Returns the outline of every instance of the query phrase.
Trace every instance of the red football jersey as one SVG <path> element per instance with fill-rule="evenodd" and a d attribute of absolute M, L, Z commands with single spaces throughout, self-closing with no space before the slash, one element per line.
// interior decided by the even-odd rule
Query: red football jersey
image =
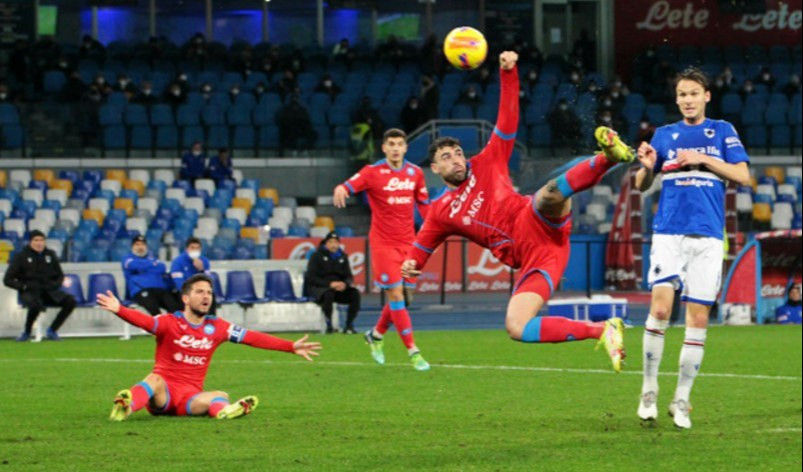
<path fill-rule="evenodd" d="M 207 370 L 213 354 L 219 345 L 226 341 L 241 342 L 247 330 L 215 316 L 208 316 L 198 325 L 190 324 L 181 312 L 163 314 L 154 318 L 155 325 L 152 331 L 155 335 L 157 344 L 155 356 L 156 363 L 153 372 L 163 377 L 168 383 L 175 382 L 202 390 Z"/>
<path fill-rule="evenodd" d="M 405 160 L 400 169 L 393 169 L 384 159 L 374 164 L 365 166 L 347 181 L 343 185 L 353 194 L 366 191 L 372 213 L 372 218 L 369 238 L 372 245 L 387 246 L 401 246 L 408 247 L 415 240 L 414 219 L 414 205 L 418 204 L 419 212 L 426 218 L 429 197 L 423 172 L 421 168 Z"/>
<path fill-rule="evenodd" d="M 417 261 L 419 268 L 423 267 L 431 253 L 450 235 L 461 235 L 490 250 L 500 261 L 516 269 L 522 264 L 513 248 L 517 238 L 526 237 L 515 222 L 524 208 L 528 210 L 533 198 L 520 195 L 514 189 L 509 175 L 508 162 L 514 146 L 519 114 L 519 82 L 516 68 L 510 71 L 500 70 L 501 82 L 501 93 L 497 123 L 492 136 L 485 148 L 476 156 L 469 160 L 467 179 L 457 188 L 446 192 L 432 201 L 425 221 L 408 257 Z"/>

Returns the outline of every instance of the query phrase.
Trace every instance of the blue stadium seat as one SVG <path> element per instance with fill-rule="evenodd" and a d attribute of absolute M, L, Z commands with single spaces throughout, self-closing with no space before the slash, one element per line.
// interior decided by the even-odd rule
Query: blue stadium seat
<path fill-rule="evenodd" d="M 189 105 L 184 104 L 178 107 L 176 111 L 176 124 L 179 126 L 183 126 L 200 125 L 200 113 L 199 108 Z"/>
<path fill-rule="evenodd" d="M 309 237 L 309 228 L 297 226 L 289 226 L 287 236 L 290 237 L 298 237 L 305 238 Z"/>
<path fill-rule="evenodd" d="M 18 149 L 23 148 L 25 144 L 24 129 L 19 125 L 4 125 L 2 128 L 2 132 L 0 135 L 0 146 L 4 149 Z"/>
<path fill-rule="evenodd" d="M 226 122 L 226 115 L 223 108 L 220 106 L 211 104 L 204 107 L 201 112 L 201 115 L 203 123 L 208 126 L 219 125 L 224 125 Z"/>
<path fill-rule="evenodd" d="M 281 228 L 271 228 L 270 233 L 270 238 L 272 239 L 276 239 L 283 238 L 286 236 L 284 232 Z"/>
<path fill-rule="evenodd" d="M 44 93 L 52 95 L 57 94 L 61 91 L 64 86 L 66 82 L 66 78 L 63 72 L 59 71 L 52 70 L 44 72 L 43 81 Z"/>
<path fill-rule="evenodd" d="M 453 137 L 459 140 L 464 151 L 468 155 L 472 155 L 480 149 L 479 136 L 478 130 L 476 126 L 443 126 L 439 128 L 439 135 Z"/>
<path fill-rule="evenodd" d="M 95 301 L 87 302 L 84 295 L 80 277 L 75 274 L 65 274 L 61 289 L 63 291 L 74 297 L 78 307 L 86 307 L 95 305 Z"/>
<path fill-rule="evenodd" d="M 93 302 L 97 299 L 97 294 L 101 293 L 105 294 L 107 291 L 111 291 L 118 299 L 120 298 L 115 279 L 113 275 L 108 273 L 99 273 L 95 274 L 90 274 L 88 279 L 87 302 Z"/>
<path fill-rule="evenodd" d="M 181 132 L 181 148 L 190 148 L 192 144 L 199 141 L 202 142 L 204 141 L 204 136 L 203 127 L 199 125 L 183 126 Z"/>
<path fill-rule="evenodd" d="M 252 126 L 251 113 L 251 107 L 236 105 L 231 107 L 230 107 L 226 113 L 227 123 L 231 126 Z"/>
<path fill-rule="evenodd" d="M 209 127 L 209 130 L 207 140 L 207 146 L 212 148 L 216 148 L 229 147 L 229 128 L 224 125 L 215 125 Z"/>
<path fill-rule="evenodd" d="M 352 227 L 348 226 L 336 226 L 335 228 L 335 232 L 342 238 L 349 237 L 353 237 L 354 235 L 354 231 Z"/>
<path fill-rule="evenodd" d="M 279 144 L 279 136 L 278 127 L 274 126 L 264 126 L 259 129 L 259 148 L 264 149 L 274 149 L 278 148 Z"/>
<path fill-rule="evenodd" d="M 241 246 L 238 246 L 233 249 L 232 254 L 232 258 L 236 260 L 250 260 L 254 259 L 254 253 L 253 249 Z"/>
<path fill-rule="evenodd" d="M 129 104 L 125 109 L 124 118 L 126 124 L 130 126 L 135 125 L 149 125 L 149 121 L 148 112 L 144 105 L 134 104 Z"/>
<path fill-rule="evenodd" d="M 765 123 L 769 126 L 783 125 L 787 125 L 788 121 L 787 119 L 788 109 L 788 105 L 779 103 L 772 105 L 768 106 L 765 112 L 764 119 Z"/>
<path fill-rule="evenodd" d="M 666 110 L 663 105 L 655 104 L 649 104 L 645 109 L 645 114 L 648 120 L 652 123 L 659 125 L 666 123 Z"/>
<path fill-rule="evenodd" d="M 750 108 L 746 106 L 742 111 L 741 118 L 741 125 L 745 127 L 763 126 L 764 122 L 763 110 L 759 110 Z"/>
<path fill-rule="evenodd" d="M 133 126 L 131 129 L 131 135 L 130 146 L 134 149 L 151 149 L 153 145 L 152 127 L 146 125 L 144 126 Z"/>
<path fill-rule="evenodd" d="M 178 130 L 176 126 L 167 125 L 163 126 L 159 126 L 157 129 L 155 145 L 156 149 L 177 149 L 179 144 L 178 135 Z"/>
<path fill-rule="evenodd" d="M 108 126 L 103 129 L 103 147 L 106 149 L 126 149 L 126 131 L 124 126 Z"/>
<path fill-rule="evenodd" d="M 529 140 L 530 145 L 537 147 L 548 147 L 552 145 L 551 140 L 552 136 L 550 124 L 543 123 L 545 124 L 537 124 L 530 127 Z"/>
<path fill-rule="evenodd" d="M 150 121 L 153 126 L 174 125 L 175 121 L 172 108 L 168 105 L 164 104 L 156 104 L 151 107 L 150 114 Z"/>
<path fill-rule="evenodd" d="M 790 148 L 792 145 L 792 131 L 790 126 L 783 124 L 783 125 L 770 126 L 770 133 L 769 146 L 775 148 Z"/>
<path fill-rule="evenodd" d="M 351 122 L 349 111 L 346 107 L 333 106 L 328 112 L 328 123 L 333 126 L 337 126 L 339 125 L 346 126 L 350 126 Z"/>
<path fill-rule="evenodd" d="M 213 282 L 213 293 L 216 303 L 224 304 L 222 303 L 229 303 L 223 292 L 219 276 L 217 272 L 211 271 L 209 275 Z"/>
<path fill-rule="evenodd" d="M 766 148 L 768 143 L 767 134 L 767 128 L 763 125 L 747 126 L 745 143 L 747 147 L 752 148 Z"/>
<path fill-rule="evenodd" d="M 549 111 L 549 104 L 544 102 L 534 101 L 525 109 L 525 122 L 529 125 L 546 123 L 547 116 Z"/>
<path fill-rule="evenodd" d="M 85 254 L 87 262 L 108 262 L 108 252 L 109 252 L 107 248 L 97 247 L 95 244 L 87 249 Z M 94 243 L 97 244 L 97 241 Z"/>
<path fill-rule="evenodd" d="M 124 107 L 112 105 L 108 104 L 101 105 L 98 111 L 99 124 L 102 126 L 119 125 L 123 124 Z"/>
<path fill-rule="evenodd" d="M 232 147 L 235 149 L 254 149 L 256 141 L 255 128 L 249 124 L 250 125 L 238 126 L 234 128 L 232 139 Z"/>
<path fill-rule="evenodd" d="M 252 275 L 249 271 L 229 271 L 227 274 L 226 300 L 232 302 L 250 304 L 270 301 L 266 298 L 258 298 L 255 293 Z"/>
<path fill-rule="evenodd" d="M 265 292 L 264 296 L 275 302 L 296 303 L 309 301 L 308 297 L 296 297 L 294 292 L 290 275 L 286 270 L 276 270 L 274 271 L 266 271 L 265 276 Z"/>
<path fill-rule="evenodd" d="M 458 104 L 453 106 L 450 112 L 450 118 L 455 119 L 463 119 L 467 120 L 474 119 L 474 113 L 471 107 L 467 105 L 462 104 Z"/>
<path fill-rule="evenodd" d="M 20 123 L 18 110 L 16 106 L 10 103 L 0 103 L 0 125 L 16 125 Z"/>
<path fill-rule="evenodd" d="M 721 109 L 724 116 L 736 116 L 740 115 L 743 107 L 742 98 L 736 93 L 727 93 L 722 96 L 721 103 Z"/>

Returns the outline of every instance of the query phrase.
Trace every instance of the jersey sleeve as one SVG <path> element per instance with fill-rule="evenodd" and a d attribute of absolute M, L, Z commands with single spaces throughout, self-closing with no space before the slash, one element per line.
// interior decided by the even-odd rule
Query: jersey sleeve
<path fill-rule="evenodd" d="M 495 162 L 502 162 L 507 164 L 511 156 L 516 137 L 519 121 L 519 86 L 518 70 L 516 66 L 510 70 L 500 70 L 501 91 L 500 95 L 497 120 L 490 139 L 488 143 L 478 156 L 472 159 L 491 159 Z"/>
<path fill-rule="evenodd" d="M 349 190 L 350 196 L 361 192 L 368 188 L 370 181 L 369 181 L 371 170 L 371 166 L 364 166 L 364 167 L 341 185 L 345 186 Z"/>
<path fill-rule="evenodd" d="M 749 157 L 741 141 L 737 131 L 732 124 L 726 122 L 722 127 L 722 131 L 724 134 L 723 143 L 724 149 L 722 150 L 725 162 L 732 164 L 736 164 L 742 162 L 749 162 Z"/>
<path fill-rule="evenodd" d="M 226 326 L 225 332 L 227 341 L 239 344 L 243 344 L 262 349 L 289 352 L 294 352 L 293 342 L 264 333 L 249 330 L 229 322 L 223 321 Z"/>
<path fill-rule="evenodd" d="M 426 219 L 430 203 L 430 200 L 425 178 L 422 170 L 418 169 L 417 175 L 415 193 L 415 199 L 418 210 L 422 218 Z"/>
<path fill-rule="evenodd" d="M 667 155 L 667 147 L 665 137 L 666 134 L 663 128 L 658 128 L 655 132 L 650 144 L 656 151 L 656 162 L 653 171 L 655 173 L 660 173 Z"/>
<path fill-rule="evenodd" d="M 442 224 L 435 218 L 430 217 L 425 220 L 408 255 L 407 259 L 415 260 L 417 264 L 416 266 L 419 270 L 423 268 L 430 256 L 441 243 L 450 235 Z"/>
<path fill-rule="evenodd" d="M 140 328 L 154 335 L 158 335 L 159 331 L 159 323 L 161 316 L 157 317 L 153 317 L 147 314 L 122 306 L 121 306 L 116 315 L 123 320 L 130 324 Z"/>

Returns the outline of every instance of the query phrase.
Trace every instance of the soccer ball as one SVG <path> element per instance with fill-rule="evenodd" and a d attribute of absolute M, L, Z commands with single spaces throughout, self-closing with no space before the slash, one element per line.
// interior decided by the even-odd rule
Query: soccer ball
<path fill-rule="evenodd" d="M 481 32 L 473 28 L 464 26 L 453 29 L 446 37 L 444 41 L 444 53 L 448 61 L 455 67 L 462 70 L 470 70 L 479 67 L 485 60 L 487 53 L 487 41 Z"/>

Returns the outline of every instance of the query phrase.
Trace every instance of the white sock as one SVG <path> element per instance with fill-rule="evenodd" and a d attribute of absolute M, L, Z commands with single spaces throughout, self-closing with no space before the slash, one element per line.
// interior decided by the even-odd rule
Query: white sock
<path fill-rule="evenodd" d="M 706 337 L 706 328 L 691 328 L 687 327 L 685 331 L 685 339 L 681 350 L 679 364 L 679 374 L 677 386 L 675 394 L 675 400 L 682 400 L 689 402 L 690 393 L 696 376 L 703 360 L 704 349 L 704 345 Z"/>
<path fill-rule="evenodd" d="M 383 339 L 383 335 L 379 333 L 376 329 L 377 328 L 372 328 L 371 335 L 374 339 L 381 340 Z"/>
<path fill-rule="evenodd" d="M 411 356 L 414 354 L 419 352 L 419 350 L 416 345 L 411 346 L 413 347 L 408 348 L 408 355 Z"/>
<path fill-rule="evenodd" d="M 646 323 L 643 338 L 643 379 L 642 394 L 651 391 L 658 393 L 658 374 L 664 348 L 664 333 L 668 325 L 668 320 L 660 320 L 649 314 Z"/>

